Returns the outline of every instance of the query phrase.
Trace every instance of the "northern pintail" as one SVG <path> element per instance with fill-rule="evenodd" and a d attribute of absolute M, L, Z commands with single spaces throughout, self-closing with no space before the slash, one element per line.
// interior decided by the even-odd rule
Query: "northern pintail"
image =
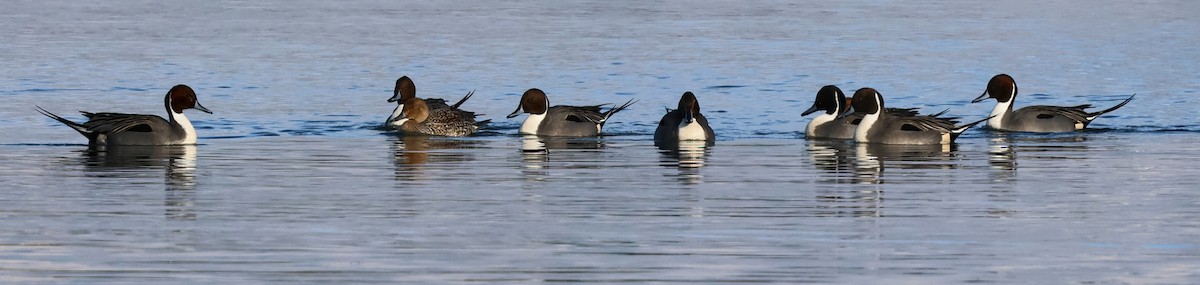
<path fill-rule="evenodd" d="M 680 99 L 678 103 L 677 109 L 668 111 L 661 119 L 655 133 L 654 137 L 656 141 L 672 142 L 683 141 L 713 141 L 715 138 L 714 132 L 709 125 L 707 119 L 701 114 L 699 104 L 695 95 L 691 92 L 685 92 Z"/>
<path fill-rule="evenodd" d="M 821 88 L 817 93 L 813 105 L 800 115 L 805 116 L 820 111 L 824 111 L 810 121 L 805 130 L 805 137 L 811 139 L 827 139 L 848 140 L 853 139 L 855 130 L 864 115 L 860 113 L 851 113 L 847 114 L 853 101 L 846 97 L 841 89 L 833 85 L 828 85 Z M 892 116 L 912 117 L 918 115 L 918 108 L 886 108 L 885 112 Z M 947 111 L 943 111 L 929 116 L 938 117 Z"/>
<path fill-rule="evenodd" d="M 180 145 L 195 144 L 197 140 L 197 135 L 193 126 L 183 112 L 187 109 L 193 109 L 212 114 L 209 110 L 198 103 L 195 92 L 190 87 L 181 84 L 171 88 L 165 96 L 164 103 L 169 115 L 169 120 L 155 115 L 150 115 L 115 113 L 95 113 L 80 111 L 89 120 L 81 124 L 71 121 L 49 112 L 39 106 L 36 108 L 39 112 L 64 124 L 88 138 L 90 146 L 146 145 Z"/>
<path fill-rule="evenodd" d="M 581 137 L 596 136 L 600 134 L 604 125 L 612 115 L 628 107 L 637 101 L 631 99 L 622 105 L 612 108 L 605 112 L 599 112 L 603 105 L 585 106 L 567 106 L 561 105 L 549 107 L 549 102 L 545 93 L 537 88 L 533 88 L 526 91 L 522 96 L 517 109 L 506 118 L 514 118 L 523 112 L 531 114 L 523 122 L 519 130 L 519 134 L 549 136 Z"/>
<path fill-rule="evenodd" d="M 929 116 L 919 116 L 905 117 L 888 115 L 884 108 L 883 96 L 873 88 L 860 88 L 855 94 L 852 100 L 854 112 L 863 113 L 864 117 L 855 130 L 854 138 L 856 142 L 888 144 L 950 144 L 963 132 L 972 126 L 983 122 L 987 119 L 977 121 L 959 126 L 954 125 L 958 122 L 953 118 L 944 118 Z"/>
<path fill-rule="evenodd" d="M 1014 111 L 1013 106 L 1018 89 L 1013 78 L 1006 74 L 998 74 L 991 78 L 984 93 L 972 101 L 972 103 L 980 102 L 990 98 L 996 98 L 997 104 L 991 112 L 991 117 L 986 125 L 994 130 L 1025 132 L 1069 132 L 1083 129 L 1095 119 L 1104 114 L 1114 111 L 1130 102 L 1136 94 L 1132 95 L 1120 103 L 1110 108 L 1096 112 L 1086 113 L 1085 109 L 1091 108 L 1090 103 L 1071 107 L 1038 105 L 1025 107 Z"/>
<path fill-rule="evenodd" d="M 475 122 L 476 113 L 460 109 L 459 106 L 473 96 L 474 91 L 467 94 L 454 105 L 448 105 L 444 99 L 434 98 L 421 99 L 416 97 L 415 90 L 415 85 L 409 77 L 403 76 L 396 81 L 393 95 L 387 102 L 398 102 L 397 106 L 385 122 L 385 127 L 394 128 L 405 134 L 412 134 L 446 136 L 466 136 L 474 134 L 480 127 L 487 124 L 490 120 Z"/>

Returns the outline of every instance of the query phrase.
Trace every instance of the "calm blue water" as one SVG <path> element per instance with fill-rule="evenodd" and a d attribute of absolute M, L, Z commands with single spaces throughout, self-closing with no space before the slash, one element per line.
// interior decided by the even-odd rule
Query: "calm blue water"
<path fill-rule="evenodd" d="M 1199 1 L 1074 2 L 870 1 L 637 2 L 537 1 L 520 2 L 134 1 L 16 1 L 0 11 L 0 159 L 0 283 L 433 283 L 839 283 L 1200 284 L 1200 163 L 1200 121 L 1192 108 L 1200 103 Z M 802 112 L 822 85 L 879 88 L 890 106 L 944 110 L 969 120 L 984 118 L 993 105 L 968 104 L 997 72 L 1014 75 L 1023 94 L 1017 104 L 1111 105 L 1137 92 L 1134 102 L 1078 133 L 1041 135 L 969 131 L 952 147 L 891 147 L 804 140 Z M 88 152 L 81 136 L 34 111 L 34 104 L 76 120 L 78 110 L 160 114 L 166 89 L 180 83 L 190 85 L 213 114 L 187 113 L 200 133 L 200 145 Z M 456 99 L 474 89 L 477 95 L 463 106 L 495 122 L 479 136 L 468 138 L 403 138 L 376 129 L 394 106 L 385 102 L 400 75 L 413 77 L 421 97 Z M 505 119 L 525 89 L 544 89 L 554 104 L 597 104 L 641 100 L 608 123 L 603 139 L 540 140 L 514 136 L 520 119 Z M 658 120 L 684 91 L 694 91 L 719 137 L 715 147 L 661 150 L 650 139 Z"/>

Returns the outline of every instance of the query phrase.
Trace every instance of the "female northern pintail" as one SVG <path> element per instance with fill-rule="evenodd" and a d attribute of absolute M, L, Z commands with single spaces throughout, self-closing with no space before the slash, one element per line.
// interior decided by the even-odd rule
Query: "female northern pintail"
<path fill-rule="evenodd" d="M 212 114 L 209 110 L 198 103 L 195 91 L 186 85 L 176 85 L 167 92 L 164 100 L 169 116 L 169 120 L 155 115 L 149 115 L 114 113 L 95 113 L 80 111 L 89 120 L 81 124 L 63 118 L 38 107 L 39 112 L 62 123 L 75 130 L 89 139 L 90 146 L 151 145 L 178 145 L 195 144 L 197 140 L 197 135 L 192 124 L 182 112 L 187 109 L 193 109 Z"/>
<path fill-rule="evenodd" d="M 473 96 L 474 91 L 470 92 L 453 105 L 447 105 L 445 100 L 437 98 L 420 99 L 415 96 L 415 85 L 409 77 L 403 76 L 396 81 L 393 95 L 387 102 L 399 102 L 397 106 L 385 122 L 385 127 L 394 128 L 405 134 L 412 134 L 446 136 L 467 136 L 473 134 L 482 126 L 487 124 L 490 120 L 475 122 L 476 113 L 459 109 L 460 105 Z"/>
<path fill-rule="evenodd" d="M 994 76 L 989 82 L 985 92 L 971 102 L 973 103 L 980 102 L 993 97 L 998 101 L 991 113 L 991 117 L 987 124 L 990 128 L 1005 131 L 1030 132 L 1065 132 L 1081 130 L 1101 115 L 1114 111 L 1130 102 L 1136 94 L 1131 96 L 1115 106 L 1098 112 L 1086 112 L 1085 109 L 1092 108 L 1090 104 L 1067 107 L 1061 106 L 1047 106 L 1043 105 L 1029 106 L 1013 111 L 1013 105 L 1018 89 L 1013 78 L 1005 73 Z"/>
<path fill-rule="evenodd" d="M 565 106 L 561 105 L 549 107 L 549 102 L 545 93 L 537 88 L 533 88 L 526 91 L 522 96 L 517 109 L 506 118 L 514 118 L 523 112 L 531 114 L 524 121 L 519 130 L 519 134 L 526 134 L 548 136 L 556 136 L 579 137 L 596 136 L 600 134 L 604 125 L 611 116 L 636 102 L 632 99 L 620 106 L 612 108 L 605 112 L 599 112 L 602 105 L 586 106 Z"/>
<path fill-rule="evenodd" d="M 680 99 L 678 103 L 677 109 L 668 111 L 661 119 L 655 133 L 654 138 L 657 141 L 667 142 L 690 141 L 713 141 L 715 138 L 714 132 L 709 125 L 707 119 L 701 114 L 699 104 L 695 95 L 691 92 L 685 92 Z"/>
<path fill-rule="evenodd" d="M 855 130 L 854 138 L 856 142 L 891 144 L 908 144 L 912 145 L 929 144 L 950 144 L 963 132 L 972 126 L 981 123 L 987 119 L 977 121 L 960 126 L 954 126 L 958 122 L 953 118 L 942 118 L 930 116 L 915 116 L 909 117 L 893 116 L 884 111 L 884 104 L 882 95 L 872 88 L 862 88 L 857 91 L 852 99 L 854 112 L 864 113 L 864 117 Z"/>
<path fill-rule="evenodd" d="M 807 126 L 805 132 L 806 138 L 813 139 L 833 139 L 846 140 L 853 139 L 855 130 L 864 115 L 860 113 L 847 113 L 852 104 L 852 100 L 847 99 L 841 89 L 833 85 L 828 85 L 821 88 L 817 94 L 813 105 L 800 115 L 805 116 L 818 111 L 825 111 L 813 118 Z M 917 108 L 886 108 L 885 112 L 892 116 L 910 117 L 918 115 Z M 938 117 L 947 111 L 943 111 L 929 116 Z"/>

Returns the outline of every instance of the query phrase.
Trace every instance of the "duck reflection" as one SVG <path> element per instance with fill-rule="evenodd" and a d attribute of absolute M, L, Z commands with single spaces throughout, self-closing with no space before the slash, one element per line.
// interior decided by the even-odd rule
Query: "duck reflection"
<path fill-rule="evenodd" d="M 546 137 L 542 136 L 537 138 L 548 151 L 561 150 L 595 150 L 607 148 L 607 146 L 602 137 L 587 137 L 583 138 L 565 137 Z"/>
<path fill-rule="evenodd" d="M 883 182 L 882 177 L 885 169 L 917 170 L 901 177 L 907 179 L 949 180 L 954 178 L 938 174 L 932 174 L 922 170 L 945 169 L 960 169 L 960 163 L 957 158 L 957 145 L 953 144 L 945 145 L 894 145 L 859 143 L 855 147 L 855 183 L 862 183 L 877 184 Z"/>
<path fill-rule="evenodd" d="M 195 203 L 196 197 L 195 188 L 197 184 L 196 179 L 196 145 L 186 145 L 184 146 L 177 146 L 168 159 L 166 178 L 166 193 L 165 204 L 167 217 L 172 219 L 191 220 L 196 220 Z"/>
<path fill-rule="evenodd" d="M 877 184 L 881 183 L 881 179 L 884 167 L 884 162 L 880 160 L 877 156 L 873 155 L 867 151 L 868 144 L 855 144 L 854 161 L 854 174 L 851 183 L 862 184 Z"/>
<path fill-rule="evenodd" d="M 816 182 L 821 183 L 843 184 L 852 182 L 850 179 L 854 173 L 854 143 L 850 141 L 840 140 L 821 140 L 809 139 L 807 143 L 809 158 L 811 163 L 816 169 L 828 172 L 831 175 L 825 175 L 818 178 Z"/>
<path fill-rule="evenodd" d="M 1013 146 L 1015 152 L 1019 151 L 1026 154 L 1026 159 L 1050 159 L 1054 160 L 1073 159 L 1082 159 L 1086 157 L 1081 155 L 1089 151 L 1088 144 L 1082 143 L 1088 141 L 1090 138 L 1083 133 L 1068 133 L 1047 135 L 1043 134 L 1007 133 L 994 134 L 995 138 L 1001 139 L 1007 142 Z"/>
<path fill-rule="evenodd" d="M 698 184 L 703 181 L 703 177 L 700 172 L 700 168 L 705 165 L 707 153 L 710 151 L 714 143 L 710 141 L 656 141 L 655 144 L 660 150 L 660 165 L 667 167 L 675 167 L 679 170 L 678 179 L 685 184 Z"/>
<path fill-rule="evenodd" d="M 883 192 L 878 185 L 871 185 L 878 181 L 878 176 L 882 171 L 882 166 L 876 157 L 865 155 L 867 151 L 856 149 L 856 144 L 850 141 L 836 140 L 808 140 L 807 145 L 811 163 L 816 169 L 830 173 L 817 178 L 815 182 L 822 184 L 841 184 L 816 187 L 815 192 L 817 205 L 814 211 L 814 215 L 826 217 L 875 217 L 881 215 Z"/>
<path fill-rule="evenodd" d="M 462 152 L 453 150 L 472 148 L 480 143 L 477 141 L 445 137 L 403 135 L 391 137 L 393 156 L 393 162 L 396 168 L 394 174 L 396 179 L 411 181 L 426 180 L 425 170 L 432 165 L 448 163 L 459 163 L 475 160 L 470 152 Z"/>
<path fill-rule="evenodd" d="M 1085 159 L 1090 146 L 1080 142 L 1085 142 L 1089 139 L 1085 133 L 1043 134 L 1035 134 L 1004 132 L 992 132 L 988 137 L 989 149 L 989 165 L 995 170 L 992 174 L 993 180 L 1000 181 L 1010 181 L 1015 178 L 1018 163 L 1017 162 L 1018 152 L 1024 153 L 1024 160 L 1050 160 L 1056 162 L 1067 160 Z"/>
<path fill-rule="evenodd" d="M 996 182 L 1005 182 L 1014 180 L 1017 166 L 1016 155 L 1011 138 L 1008 134 L 993 134 L 988 140 L 988 159 L 989 165 L 993 171 L 990 174 L 991 179 Z"/>
<path fill-rule="evenodd" d="M 813 215 L 824 217 L 878 217 L 882 215 L 883 201 L 883 190 L 877 185 L 858 185 L 850 188 L 841 187 L 833 188 L 820 188 L 816 190 L 817 194 L 815 198 L 817 205 Z"/>
<path fill-rule="evenodd" d="M 918 170 L 915 175 L 907 175 L 903 178 L 937 177 L 936 173 L 922 176 L 923 169 L 958 168 L 958 164 L 953 160 L 955 147 L 950 145 L 890 145 L 812 140 L 808 143 L 814 167 L 836 174 L 819 182 L 842 184 L 835 187 L 819 187 L 816 191 L 816 200 L 819 208 L 814 213 L 821 216 L 858 217 L 877 217 L 882 215 L 884 192 L 880 184 L 884 183 L 883 174 L 886 169 Z"/>
<path fill-rule="evenodd" d="M 87 170 L 101 177 L 141 176 L 140 172 L 128 170 L 165 168 L 165 213 L 167 218 L 181 220 L 196 220 L 195 208 L 196 165 L 196 145 L 178 145 L 176 146 L 114 146 L 98 149 L 88 149 L 83 154 Z"/>
<path fill-rule="evenodd" d="M 523 135 L 521 148 L 522 160 L 522 175 L 526 180 L 541 181 L 547 176 L 546 168 L 549 161 L 548 150 L 545 143 L 536 135 Z"/>
<path fill-rule="evenodd" d="M 581 162 L 586 161 L 598 161 L 598 159 L 579 156 L 586 156 L 599 155 L 601 152 L 593 151 L 607 148 L 606 142 L 600 137 L 586 137 L 582 138 L 568 137 L 554 137 L 531 135 L 521 135 L 522 174 L 527 180 L 542 181 L 548 174 L 547 169 L 552 168 L 551 161 L 556 160 Z M 601 168 L 598 164 L 575 163 L 567 167 L 574 168 Z"/>

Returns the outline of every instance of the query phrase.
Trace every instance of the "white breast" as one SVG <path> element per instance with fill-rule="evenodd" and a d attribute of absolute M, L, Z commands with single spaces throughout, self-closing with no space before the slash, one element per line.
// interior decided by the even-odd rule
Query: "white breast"
<path fill-rule="evenodd" d="M 197 135 L 191 122 L 185 115 L 181 113 L 177 114 L 171 111 L 170 113 L 175 122 L 181 126 L 185 136 L 183 140 L 176 144 L 183 144 L 188 145 L 197 143 Z"/>
<path fill-rule="evenodd" d="M 805 135 L 810 137 L 814 135 L 815 129 L 819 126 L 833 121 L 837 118 L 835 114 L 829 114 L 824 112 L 819 115 L 813 118 L 807 126 Z"/>
<path fill-rule="evenodd" d="M 519 130 L 519 134 L 523 134 L 536 135 L 538 131 L 540 125 L 546 116 L 546 112 L 542 114 L 530 114 L 524 121 L 521 126 Z"/>
<path fill-rule="evenodd" d="M 987 124 L 990 128 L 998 130 L 1004 130 L 1003 123 L 1004 116 L 1008 113 L 1012 104 L 1015 100 L 1010 100 L 1007 102 L 997 103 L 993 109 L 990 114 L 991 118 L 987 120 Z"/>
<path fill-rule="evenodd" d="M 701 124 L 696 119 L 691 123 L 686 123 L 686 121 L 681 121 L 678 127 L 678 138 L 680 141 L 695 140 L 707 140 L 707 135 L 704 129 Z"/>
<path fill-rule="evenodd" d="M 867 137 L 868 132 L 874 125 L 878 120 L 881 112 L 877 112 L 874 114 L 869 114 L 864 117 L 856 128 L 854 137 L 856 142 L 868 142 Z"/>
<path fill-rule="evenodd" d="M 392 113 L 385 121 L 385 125 L 392 127 L 397 127 L 397 128 L 401 126 L 403 122 L 398 123 L 393 120 L 399 118 L 402 112 L 404 105 L 399 103 L 395 109 L 394 109 Z"/>

